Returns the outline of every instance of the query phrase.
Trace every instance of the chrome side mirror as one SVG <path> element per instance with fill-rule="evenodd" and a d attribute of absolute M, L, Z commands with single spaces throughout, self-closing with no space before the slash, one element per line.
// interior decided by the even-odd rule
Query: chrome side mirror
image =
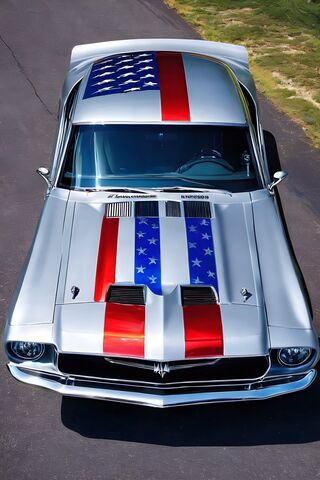
<path fill-rule="evenodd" d="M 48 168 L 44 167 L 39 167 L 36 171 L 45 181 L 49 189 L 53 188 L 52 187 L 52 184 L 49 178 L 50 172 L 50 171 Z"/>
<path fill-rule="evenodd" d="M 276 186 L 285 179 L 288 175 L 289 174 L 285 171 L 278 171 L 274 173 L 273 177 L 273 181 L 269 184 L 268 183 L 268 188 L 270 192 L 273 192 L 274 187 Z"/>

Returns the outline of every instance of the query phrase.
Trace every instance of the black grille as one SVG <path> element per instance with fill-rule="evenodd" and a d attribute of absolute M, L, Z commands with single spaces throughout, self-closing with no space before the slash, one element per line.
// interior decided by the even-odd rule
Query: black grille
<path fill-rule="evenodd" d="M 166 204 L 166 216 L 169 217 L 180 217 L 181 215 L 181 210 L 180 203 L 176 201 L 167 201 Z"/>
<path fill-rule="evenodd" d="M 217 303 L 217 299 L 211 287 L 192 287 L 186 286 L 188 287 L 181 287 L 181 291 L 182 305 L 186 306 L 189 305 L 216 304 Z"/>
<path fill-rule="evenodd" d="M 201 201 L 185 201 L 184 204 L 184 209 L 185 217 L 194 218 L 211 218 L 211 213 L 210 204 L 209 202 Z"/>
<path fill-rule="evenodd" d="M 106 209 L 105 213 L 106 217 L 129 217 L 131 216 L 132 208 L 132 203 L 130 202 L 114 202 L 116 203 L 112 203 L 106 204 Z"/>
<path fill-rule="evenodd" d="M 145 305 L 144 292 L 144 288 L 139 286 L 110 286 L 108 291 L 107 298 L 107 302 L 114 303 L 124 304 L 139 305 Z"/>
<path fill-rule="evenodd" d="M 136 366 L 128 366 L 110 362 L 102 356 L 83 355 L 75 354 L 59 354 L 58 359 L 58 368 L 64 374 L 84 376 L 107 379 L 117 383 L 133 382 L 138 384 L 142 382 L 152 385 L 153 384 L 170 387 L 175 384 L 199 382 L 242 380 L 253 380 L 261 377 L 267 372 L 269 365 L 269 361 L 267 357 L 234 358 L 218 358 L 216 363 L 209 365 L 203 365 L 203 363 L 211 360 L 197 360 L 189 361 L 169 362 L 170 371 L 162 378 L 159 374 L 153 371 L 155 362 L 125 358 L 121 359 L 122 361 L 132 362 L 141 366 L 149 366 L 150 369 L 139 368 Z M 194 365 L 192 368 L 186 368 L 174 370 L 172 367 L 183 365 L 187 366 Z M 111 359 L 109 360 L 119 361 L 120 359 Z"/>
<path fill-rule="evenodd" d="M 135 216 L 138 217 L 158 217 L 159 215 L 159 209 L 158 202 L 156 201 L 142 201 L 144 202 L 137 201 L 139 202 L 135 202 Z"/>

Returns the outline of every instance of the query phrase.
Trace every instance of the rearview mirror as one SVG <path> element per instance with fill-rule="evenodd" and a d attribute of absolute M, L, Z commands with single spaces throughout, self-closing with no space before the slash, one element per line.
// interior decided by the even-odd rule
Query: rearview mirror
<path fill-rule="evenodd" d="M 45 181 L 49 189 L 53 188 L 52 187 L 52 184 L 49 178 L 50 172 L 50 171 L 48 168 L 44 167 L 39 167 L 36 171 Z"/>
<path fill-rule="evenodd" d="M 268 189 L 272 192 L 275 186 L 276 186 L 285 179 L 288 175 L 289 174 L 285 171 L 278 171 L 274 173 L 272 183 L 268 184 Z"/>

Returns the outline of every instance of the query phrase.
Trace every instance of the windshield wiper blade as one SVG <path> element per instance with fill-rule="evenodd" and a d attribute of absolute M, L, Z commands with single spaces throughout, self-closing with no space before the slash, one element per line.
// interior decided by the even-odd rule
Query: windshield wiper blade
<path fill-rule="evenodd" d="M 104 192 L 118 193 L 122 193 L 143 194 L 148 195 L 152 194 L 152 190 L 150 189 L 131 188 L 127 187 L 104 187 L 100 189 L 98 188 L 91 188 L 93 189 L 88 188 L 84 189 L 85 191 L 96 192 Z"/>
<path fill-rule="evenodd" d="M 154 188 L 152 189 L 161 192 L 176 192 L 174 191 L 181 192 L 186 192 L 184 193 L 191 192 L 204 192 L 211 193 L 228 195 L 232 196 L 232 192 L 226 190 L 210 188 L 205 188 L 187 187 L 177 186 L 174 186 L 170 187 L 164 187 Z"/>

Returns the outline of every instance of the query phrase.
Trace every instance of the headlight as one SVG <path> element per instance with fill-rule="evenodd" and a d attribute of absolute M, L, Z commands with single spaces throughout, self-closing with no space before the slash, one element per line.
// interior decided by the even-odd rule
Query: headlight
<path fill-rule="evenodd" d="M 10 344 L 12 353 L 21 359 L 26 360 L 37 360 L 43 355 L 45 348 L 43 344 L 32 342 L 15 341 Z"/>
<path fill-rule="evenodd" d="M 311 355 L 313 349 L 306 347 L 290 347 L 286 348 L 278 350 L 278 360 L 281 365 L 288 367 L 293 367 L 301 365 L 307 361 Z"/>

